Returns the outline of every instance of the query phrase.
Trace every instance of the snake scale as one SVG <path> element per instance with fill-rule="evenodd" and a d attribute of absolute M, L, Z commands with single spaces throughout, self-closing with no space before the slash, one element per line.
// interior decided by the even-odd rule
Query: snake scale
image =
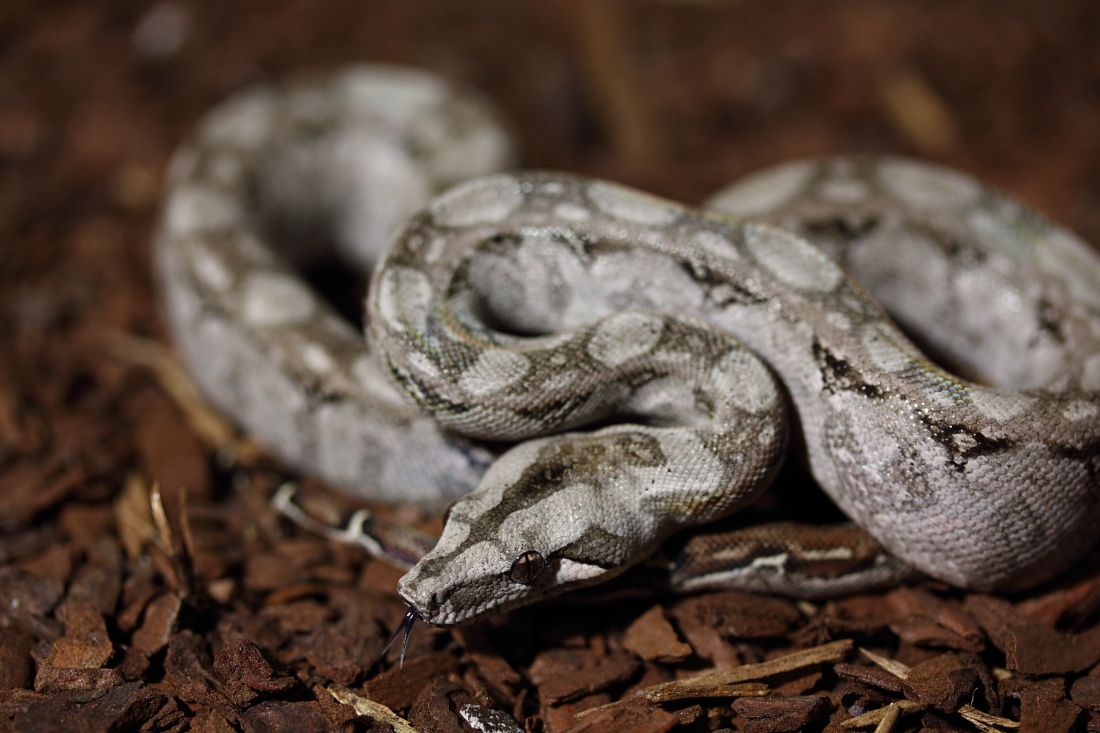
<path fill-rule="evenodd" d="M 724 584 L 817 595 L 845 587 L 842 575 L 816 580 L 793 573 L 792 552 L 826 561 L 874 557 L 857 570 L 874 583 L 912 567 L 959 587 L 1005 592 L 1029 587 L 1062 571 L 1094 543 L 1100 514 L 1100 260 L 1087 245 L 1023 205 L 955 171 L 901 158 L 834 158 L 785 164 L 745 178 L 694 209 L 608 182 L 549 172 L 495 173 L 515 160 L 508 136 L 481 99 L 424 73 L 393 67 L 361 67 L 242 92 L 213 111 L 175 157 L 156 241 L 160 282 L 174 336 L 193 375 L 210 398 L 280 457 L 366 498 L 452 505 L 439 544 L 402 579 L 399 590 L 418 616 L 431 624 L 460 624 L 613 576 L 652 553 L 674 532 L 725 516 L 752 501 L 777 472 L 793 421 L 813 477 L 848 516 L 903 562 L 847 544 L 809 546 L 792 533 L 785 550 L 768 534 L 764 553 L 699 543 L 702 558 L 674 562 L 675 584 L 683 590 Z M 294 267 L 327 245 L 374 269 L 368 300 L 367 343 L 299 278 Z M 868 292 L 916 339 L 972 382 L 934 365 L 888 317 Z M 595 422 L 596 432 L 569 432 Z"/>

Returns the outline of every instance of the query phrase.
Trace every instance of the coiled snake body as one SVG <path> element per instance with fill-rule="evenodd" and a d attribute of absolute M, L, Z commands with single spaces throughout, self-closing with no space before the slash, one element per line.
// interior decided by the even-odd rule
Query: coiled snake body
<path fill-rule="evenodd" d="M 363 90 L 395 88 L 402 77 L 420 92 L 404 94 L 406 117 L 380 134 L 392 169 L 412 169 L 422 151 L 407 135 L 427 117 L 455 136 L 452 158 L 465 138 L 485 153 L 452 180 L 507 162 L 508 146 L 481 109 L 425 77 L 392 69 L 355 71 L 324 81 L 252 93 L 216 112 L 179 157 L 158 243 L 168 311 L 184 354 L 206 392 L 281 455 L 328 478 L 384 499 L 454 497 L 471 488 L 494 458 L 488 449 L 453 435 L 512 441 L 539 435 L 499 456 L 474 492 L 452 506 L 442 539 L 399 585 L 404 598 L 430 624 L 462 623 L 611 575 L 651 553 L 671 532 L 718 518 L 748 503 L 775 473 L 786 438 L 785 404 L 789 395 L 814 477 L 848 515 L 904 562 L 954 585 L 987 590 L 1024 589 L 1061 571 L 1094 543 L 1100 511 L 1096 472 L 1100 451 L 1100 261 L 1083 243 L 1019 204 L 956 172 L 901 159 L 837 159 L 796 163 L 762 172 L 714 197 L 708 206 L 774 226 L 691 209 L 607 182 L 541 172 L 488 175 L 450 189 L 412 217 L 374 272 L 369 302 L 370 353 L 260 241 L 293 249 L 303 222 L 359 209 L 355 202 L 325 200 L 327 164 L 345 170 L 347 143 L 363 133 L 346 91 L 357 86 L 359 109 L 389 106 Z M 816 593 L 833 585 L 784 585 L 780 564 L 741 561 L 678 581 L 683 588 L 730 581 Z M 924 358 L 844 268 L 854 272 L 909 330 L 989 387 L 955 378 Z M 590 434 L 549 435 L 613 416 L 631 419 Z M 885 559 L 864 570 L 879 580 L 898 569 Z M 411 213 L 441 181 L 424 180 Z M 409 407 L 408 395 L 434 416 L 435 423 Z M 353 239 L 371 229 L 352 223 Z"/>

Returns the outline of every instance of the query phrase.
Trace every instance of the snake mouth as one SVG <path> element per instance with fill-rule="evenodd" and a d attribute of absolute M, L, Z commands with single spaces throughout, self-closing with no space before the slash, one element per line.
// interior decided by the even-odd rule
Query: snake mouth
<path fill-rule="evenodd" d="M 465 577 L 461 585 L 440 583 L 439 579 L 428 578 L 418 573 L 416 566 L 398 582 L 398 592 L 413 612 L 426 624 L 439 627 L 453 627 L 470 625 L 490 616 L 508 612 L 574 590 L 608 580 L 626 569 L 628 564 L 606 567 L 561 557 L 546 558 L 546 567 L 533 584 L 523 584 L 512 580 L 506 572 L 488 575 L 476 580 Z"/>

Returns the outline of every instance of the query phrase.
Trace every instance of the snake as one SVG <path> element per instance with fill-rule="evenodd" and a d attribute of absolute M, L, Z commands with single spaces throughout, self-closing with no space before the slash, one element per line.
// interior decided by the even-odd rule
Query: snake
<path fill-rule="evenodd" d="M 173 337 L 202 391 L 276 455 L 361 497 L 449 506 L 441 538 L 398 583 L 412 615 L 434 625 L 462 625 L 617 575 L 655 553 L 671 535 L 689 532 L 684 552 L 668 561 L 674 588 L 747 587 L 815 597 L 917 571 L 957 587 L 995 593 L 1025 590 L 1064 571 L 1095 544 L 1100 513 L 1100 259 L 1085 242 L 1024 204 L 958 171 L 896 156 L 845 156 L 788 162 L 741 179 L 695 208 L 603 180 L 547 171 L 498 172 L 514 165 L 514 147 L 498 117 L 480 96 L 414 69 L 367 66 L 245 90 L 213 110 L 174 156 L 155 238 L 159 283 Z M 747 529 L 733 542 L 705 526 L 752 503 L 775 476 L 789 443 L 798 448 L 817 483 L 859 528 L 806 535 L 786 525 Z M 365 340 L 299 277 L 301 262 L 330 246 L 371 269 Z"/>

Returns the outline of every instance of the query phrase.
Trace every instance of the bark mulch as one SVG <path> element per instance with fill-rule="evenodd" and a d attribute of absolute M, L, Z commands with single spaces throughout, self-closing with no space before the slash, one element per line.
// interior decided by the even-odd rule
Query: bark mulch
<path fill-rule="evenodd" d="M 381 2 L 70 0 L 0 5 L 0 729 L 16 731 L 248 731 L 370 730 L 375 733 L 581 733 L 829 730 L 1100 731 L 1100 558 L 1087 558 L 1065 578 L 1021 597 L 992 597 L 928 584 L 815 604 L 730 592 L 681 597 L 585 594 L 456 631 L 416 627 L 402 667 L 382 650 L 406 609 L 393 590 L 399 573 L 353 549 L 307 534 L 271 511 L 267 499 L 294 472 L 274 462 L 195 398 L 172 357 L 150 275 L 149 235 L 169 152 L 204 111 L 235 88 L 300 69 L 367 59 L 411 63 L 471 84 L 496 100 L 519 134 L 527 164 L 613 178 L 691 202 L 755 167 L 797 156 L 856 150 L 912 153 L 963 167 L 1029 200 L 1100 243 L 1100 7 L 1089 0 L 1036 3 L 1009 0 L 747 3 L 734 0 Z M 352 504 L 306 477 L 301 497 L 312 515 L 337 521 Z M 436 530 L 440 519 L 400 506 L 384 510 L 391 519 Z"/>

